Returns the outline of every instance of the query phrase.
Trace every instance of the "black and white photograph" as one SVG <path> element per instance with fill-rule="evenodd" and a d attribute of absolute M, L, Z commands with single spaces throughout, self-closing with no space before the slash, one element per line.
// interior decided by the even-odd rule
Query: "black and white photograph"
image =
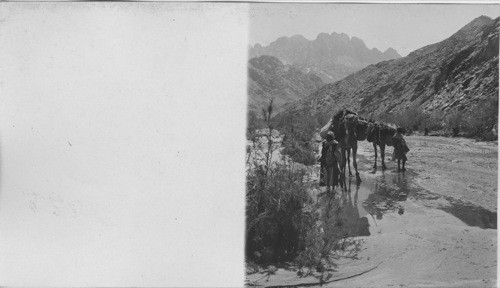
<path fill-rule="evenodd" d="M 295 3 L 255 3 L 250 5 L 249 25 L 247 145 L 246 172 L 246 286 L 254 287 L 497 287 L 497 238 L 499 35 L 500 10 L 498 5 Z"/>
<path fill-rule="evenodd" d="M 0 1 L 0 287 L 497 287 L 498 128 L 500 4 L 493 1 L 274 1 L 47 1 Z"/>

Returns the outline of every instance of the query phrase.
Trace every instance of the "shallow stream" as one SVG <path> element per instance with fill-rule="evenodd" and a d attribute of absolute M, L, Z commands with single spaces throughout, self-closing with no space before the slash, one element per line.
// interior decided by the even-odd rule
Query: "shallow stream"
<path fill-rule="evenodd" d="M 366 236 L 378 233 L 383 233 L 402 226 L 409 222 L 407 217 L 412 217 L 412 213 L 407 213 L 406 207 L 418 207 L 424 209 L 439 209 L 448 213 L 459 219 L 468 226 L 477 226 L 484 229 L 497 229 L 497 217 L 496 213 L 463 201 L 429 192 L 414 182 L 420 176 L 409 167 L 406 172 L 397 172 L 397 163 L 386 161 L 387 168 L 384 172 L 380 167 L 376 170 L 372 168 L 373 162 L 362 155 L 358 155 L 358 168 L 362 182 L 356 183 L 356 177 L 347 177 L 347 191 L 337 187 L 332 194 L 322 193 L 316 195 L 319 202 L 326 203 L 325 199 L 336 202 L 341 209 L 345 227 L 351 236 Z"/>

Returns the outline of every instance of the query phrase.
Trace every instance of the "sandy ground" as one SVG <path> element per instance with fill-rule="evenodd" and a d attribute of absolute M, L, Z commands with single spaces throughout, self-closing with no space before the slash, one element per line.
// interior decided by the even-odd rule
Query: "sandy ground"
<path fill-rule="evenodd" d="M 497 211 L 498 147 L 497 142 L 476 142 L 472 139 L 416 136 L 410 136 L 405 138 L 411 150 L 408 154 L 408 166 L 418 173 L 417 183 L 424 188 L 435 193 L 459 199 L 465 200 L 483 207 L 491 211 Z"/>
<path fill-rule="evenodd" d="M 441 205 L 447 206 L 451 202 L 475 206 L 466 213 L 475 213 L 476 209 L 484 210 L 489 213 L 497 211 L 497 171 L 498 158 L 497 143 L 476 142 L 471 139 L 415 136 L 407 136 L 406 140 L 411 150 L 408 154 L 407 170 L 413 186 L 429 195 L 438 195 L 431 197 L 422 197 L 414 191 L 408 201 L 398 202 L 399 207 L 404 208 L 406 212 L 401 216 L 395 211 L 384 213 L 384 221 L 378 222 L 376 232 L 369 236 L 357 237 L 363 244 L 357 260 L 347 259 L 339 262 L 339 267 L 332 280 L 339 280 L 322 285 L 329 287 L 497 287 L 497 239 L 496 220 L 493 221 L 496 229 L 484 229 L 458 218 L 444 209 L 434 209 Z M 280 269 L 266 279 L 261 272 L 247 276 L 247 280 L 263 286 L 314 284 L 318 282 L 314 277 L 303 278 L 296 276 L 296 272 Z M 360 143 L 360 160 L 359 167 L 362 177 L 380 177 L 380 167 L 373 175 L 367 172 L 373 164 L 373 148 L 366 141 Z M 389 160 L 393 147 L 389 147 L 386 155 L 387 175 L 395 175 L 397 165 Z"/>

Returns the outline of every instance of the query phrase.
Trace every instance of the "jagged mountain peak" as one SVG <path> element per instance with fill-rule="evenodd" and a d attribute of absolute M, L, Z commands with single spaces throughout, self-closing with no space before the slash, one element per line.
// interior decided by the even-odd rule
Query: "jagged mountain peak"
<path fill-rule="evenodd" d="M 366 45 L 363 40 L 354 36 L 352 37 L 351 38 L 351 42 L 355 45 L 365 48 L 366 48 Z"/>
<path fill-rule="evenodd" d="M 383 52 L 384 53 L 391 54 L 395 54 L 399 55 L 399 53 L 394 49 L 390 47 Z"/>
<path fill-rule="evenodd" d="M 487 25 L 492 23 L 493 19 L 487 16 L 483 15 L 481 15 L 473 20 L 465 26 L 464 27 L 470 26 L 483 25 Z"/>
<path fill-rule="evenodd" d="M 347 34 L 342 32 L 340 33 L 338 33 L 334 31 L 333 30 L 331 34 L 329 35 L 334 36 L 335 36 L 340 38 L 350 40 L 349 34 L 348 36 Z"/>
<path fill-rule="evenodd" d="M 400 58 L 399 53 L 393 53 L 394 48 L 388 53 L 383 53 L 378 49 L 371 49 L 367 48 L 363 40 L 354 36 L 350 38 L 347 34 L 332 32 L 331 34 L 325 33 L 319 33 L 314 40 L 307 40 L 303 35 L 295 35 L 291 37 L 281 36 L 267 46 L 256 45 L 250 49 L 250 58 L 257 57 L 263 55 L 271 55 L 276 57 L 282 62 L 286 64 L 290 64 L 304 72 L 312 72 L 320 77 L 326 82 L 333 82 L 342 78 L 371 64 L 395 58 Z"/>
<path fill-rule="evenodd" d="M 316 40 L 329 40 L 331 39 L 331 35 L 330 35 L 327 33 L 319 33 L 316 38 Z"/>
<path fill-rule="evenodd" d="M 499 83 L 499 29 L 500 18 L 478 17 L 450 37 L 440 42 L 423 47 L 402 58 L 381 62 L 367 67 L 339 81 L 324 86 L 302 101 L 289 105 L 290 111 L 309 109 L 311 114 L 330 111 L 346 107 L 367 115 L 375 111 L 379 113 L 393 113 L 402 111 L 410 107 L 418 107 L 428 112 L 446 115 L 457 112 L 468 114 L 479 105 L 498 101 Z M 393 53 L 388 48 L 384 53 Z"/>
<path fill-rule="evenodd" d="M 463 40 L 463 36 L 474 37 L 476 33 L 479 33 L 485 26 L 490 25 L 495 21 L 489 17 L 483 15 L 477 18 L 476 18 L 463 27 L 458 31 L 452 35 L 449 39 L 454 40 Z"/>
<path fill-rule="evenodd" d="M 254 67 L 261 70 L 268 72 L 268 73 L 274 71 L 278 69 L 283 69 L 285 65 L 277 58 L 273 56 L 265 55 L 261 55 L 263 56 L 253 58 L 249 60 L 249 64 Z"/>
<path fill-rule="evenodd" d="M 255 48 L 255 49 L 259 49 L 263 48 L 261 44 L 257 43 L 252 47 L 250 45 L 250 49 Z"/>
<path fill-rule="evenodd" d="M 291 35 L 290 40 L 295 41 L 308 41 L 304 36 L 299 34 L 296 34 L 292 36 Z"/>
<path fill-rule="evenodd" d="M 496 21 L 486 16 L 481 16 L 476 18 L 464 26 L 456 32 L 446 39 L 440 42 L 422 47 L 410 53 L 408 56 L 415 57 L 421 57 L 427 54 L 432 53 L 436 50 L 442 50 L 449 54 L 454 53 L 462 46 L 461 43 L 466 42 L 472 41 L 480 36 L 483 32 L 485 27 L 493 25 Z"/>

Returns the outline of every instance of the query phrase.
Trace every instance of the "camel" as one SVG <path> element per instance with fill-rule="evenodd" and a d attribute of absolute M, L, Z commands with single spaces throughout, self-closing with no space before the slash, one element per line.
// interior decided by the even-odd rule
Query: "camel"
<path fill-rule="evenodd" d="M 383 170 L 387 169 L 385 162 L 385 146 L 393 146 L 392 138 L 395 132 L 396 132 L 396 128 L 384 123 L 376 121 L 371 121 L 368 123 L 368 127 L 366 131 L 366 140 L 372 143 L 374 148 L 375 154 L 375 162 L 373 168 L 377 170 L 377 146 L 381 147 L 380 148 L 381 160 Z"/>
<path fill-rule="evenodd" d="M 326 126 L 322 130 L 323 134 L 329 131 L 333 131 L 335 134 L 335 140 L 339 142 L 342 154 L 341 173 L 342 182 L 345 184 L 346 164 L 349 171 L 349 177 L 353 176 L 351 171 L 350 162 L 350 155 L 352 149 L 353 166 L 354 166 L 357 183 L 362 182 L 357 168 L 357 161 L 356 157 L 357 153 L 357 141 L 361 141 L 365 139 L 366 135 L 365 131 L 368 129 L 368 121 L 362 117 L 358 116 L 356 112 L 345 109 L 335 114 Z"/>

